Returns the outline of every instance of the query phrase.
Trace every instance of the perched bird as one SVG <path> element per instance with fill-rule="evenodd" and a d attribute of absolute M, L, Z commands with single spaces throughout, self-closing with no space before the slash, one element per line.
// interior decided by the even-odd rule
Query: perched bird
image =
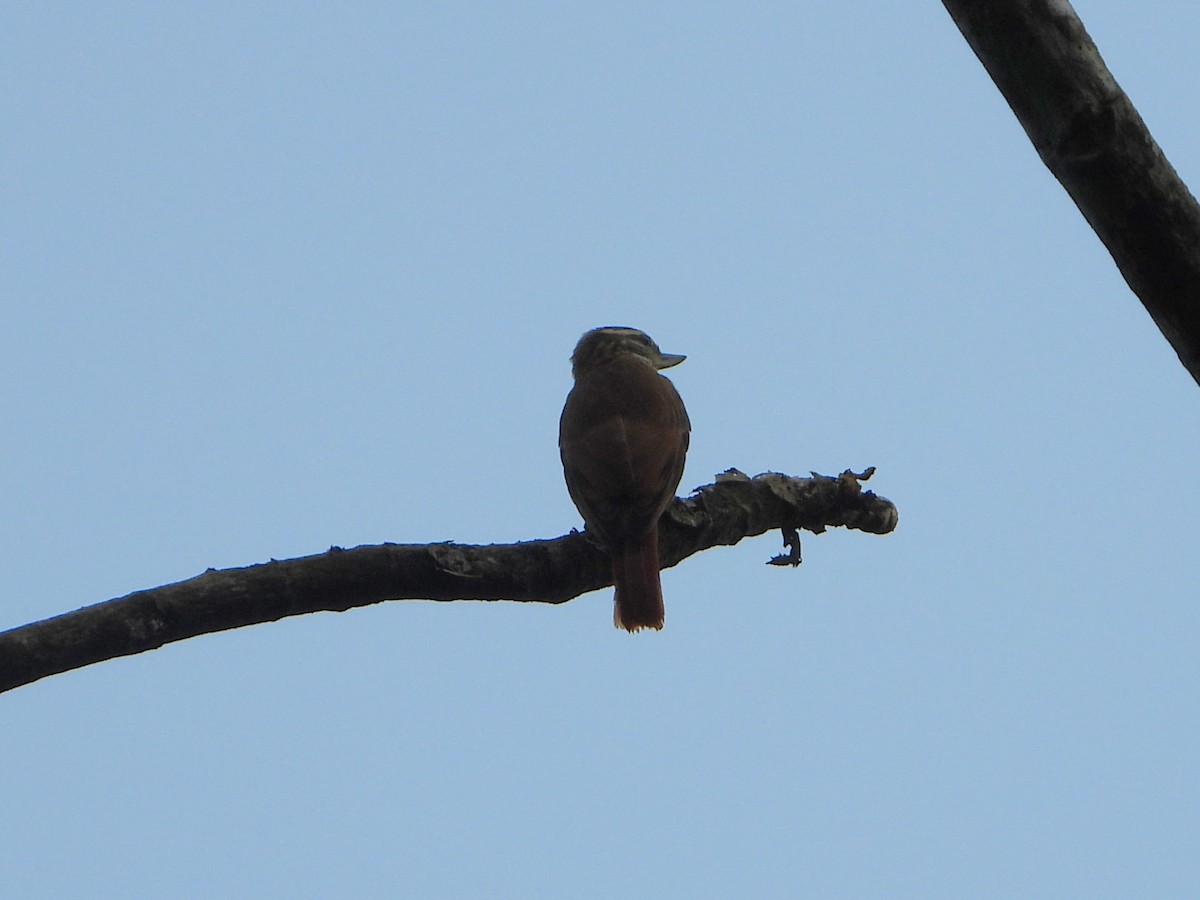
<path fill-rule="evenodd" d="M 644 628 L 662 629 L 664 617 L 658 554 L 658 522 L 681 480 L 691 427 L 684 405 L 672 382 L 657 371 L 683 362 L 684 355 L 664 354 L 646 333 L 629 327 L 601 327 L 584 333 L 571 356 L 574 386 L 567 398 L 560 421 L 559 447 L 568 491 L 590 531 L 611 552 L 615 593 L 614 624 L 631 632 Z"/>

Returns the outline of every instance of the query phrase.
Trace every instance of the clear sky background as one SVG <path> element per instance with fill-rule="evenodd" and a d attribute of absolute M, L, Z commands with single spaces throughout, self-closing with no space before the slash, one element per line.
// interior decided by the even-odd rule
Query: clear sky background
<path fill-rule="evenodd" d="M 730 467 L 802 474 L 878 466 L 871 487 L 899 505 L 900 528 L 886 538 L 839 530 L 807 539 L 800 570 L 764 566 L 780 548 L 775 534 L 702 554 L 665 573 L 666 630 L 633 636 L 612 629 L 610 590 L 562 605 L 399 602 L 242 629 L 75 671 L 0 696 L 0 872 L 10 897 L 1195 897 L 1200 889 L 1200 475 L 1200 393 L 1028 141 L 939 2 L 919 3 L 6 4 L 0 18 L 3 465 L 0 480 L 4 628 L 218 568 L 384 541 L 502 542 L 563 534 L 581 523 L 563 487 L 555 437 L 574 341 L 596 324 L 634 324 L 689 360 L 671 373 L 695 425 L 685 490 Z M 1200 185 L 1200 3 L 1076 2 L 1077 10 L 1185 182 Z"/>

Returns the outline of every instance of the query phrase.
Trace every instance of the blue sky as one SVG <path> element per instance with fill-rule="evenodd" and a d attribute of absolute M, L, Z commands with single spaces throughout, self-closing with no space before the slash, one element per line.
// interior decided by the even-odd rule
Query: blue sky
<path fill-rule="evenodd" d="M 695 426 L 684 489 L 728 467 L 801 473 L 878 466 L 873 488 L 899 505 L 900 528 L 886 538 L 839 531 L 807 538 L 800 570 L 772 569 L 773 535 L 700 555 L 665 573 L 666 630 L 632 636 L 613 630 L 608 590 L 563 605 L 394 603 L 211 635 L 49 679 L 0 697 L 5 888 L 20 897 L 730 897 L 1193 896 L 1200 877 L 1200 724 L 1196 537 L 1200 523 L 1200 393 L 1033 149 L 940 4 L 700 4 L 36 4 L 0 12 L 0 94 L 6 112 L 0 211 L 3 544 L 4 628 L 217 568 L 383 541 L 501 542 L 562 534 L 580 523 L 563 486 L 555 441 L 574 340 L 596 324 L 634 324 L 689 360 L 671 371 Z M 1079 1 L 1075 7 L 1185 182 L 1200 184 L 1198 6 Z"/>

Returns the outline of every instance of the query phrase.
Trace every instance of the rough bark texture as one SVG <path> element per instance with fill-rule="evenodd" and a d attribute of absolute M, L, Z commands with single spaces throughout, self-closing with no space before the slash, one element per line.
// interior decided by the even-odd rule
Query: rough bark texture
<path fill-rule="evenodd" d="M 1107 69 L 1097 49 L 1067 0 L 943 0 L 943 3 L 1018 118 L 1043 161 L 1067 191 L 1110 252 L 1119 269 L 1195 380 L 1200 384 L 1200 207 L 1156 144 L 1135 108 Z"/>
<path fill-rule="evenodd" d="M 488 546 L 453 544 L 366 546 L 240 568 L 208 571 L 189 580 L 142 591 L 0 633 L 0 691 L 107 659 L 138 653 L 195 636 L 317 611 L 343 611 L 392 599 L 467 600 L 506 600 L 560 603 L 612 583 L 610 558 L 582 532 L 554 539 Z M 659 526 L 663 567 L 672 566 L 693 553 L 778 528 L 792 536 L 797 527 L 820 533 L 827 526 L 843 526 L 882 535 L 893 530 L 899 517 L 894 504 L 859 488 L 860 476 L 795 478 L 771 472 L 752 479 L 733 470 L 667 509 Z"/>

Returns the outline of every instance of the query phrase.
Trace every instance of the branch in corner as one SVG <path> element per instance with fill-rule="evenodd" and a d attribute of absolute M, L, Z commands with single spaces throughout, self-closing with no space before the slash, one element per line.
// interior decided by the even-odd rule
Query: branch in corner
<path fill-rule="evenodd" d="M 1195 381 L 1200 382 L 1200 206 L 1166 158 L 1127 95 L 1122 91 L 1072 7 L 1066 0 L 1009 0 L 1000 4 L 972 0 L 942 0 L 945 7 L 1014 112 L 1046 166 L 1059 181 L 1113 257 L 1114 262 Z"/>

